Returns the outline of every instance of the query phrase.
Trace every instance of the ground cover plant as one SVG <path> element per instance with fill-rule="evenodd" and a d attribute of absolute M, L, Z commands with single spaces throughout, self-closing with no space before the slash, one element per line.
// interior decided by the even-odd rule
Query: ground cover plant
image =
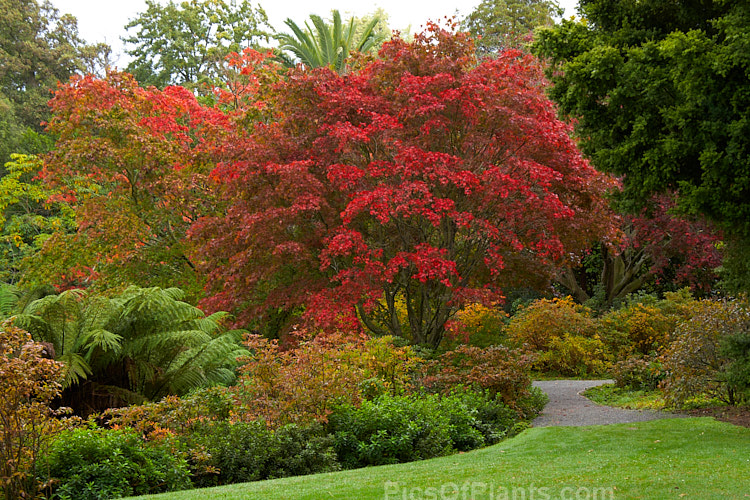
<path fill-rule="evenodd" d="M 512 497 L 514 489 L 530 498 L 532 487 L 539 498 L 545 493 L 551 498 L 575 497 L 588 498 L 642 498 L 645 494 L 652 498 L 743 498 L 750 484 L 750 429 L 734 426 L 707 418 L 690 418 L 590 427 L 551 427 L 531 429 L 512 439 L 497 445 L 467 453 L 420 462 L 229 486 L 217 489 L 197 490 L 144 497 L 152 500 L 233 499 L 250 498 L 262 500 L 282 499 L 317 500 L 323 498 L 400 499 L 411 494 L 416 498 L 440 498 L 442 488 L 446 498 L 460 498 L 464 487 L 468 498 L 486 500 Z"/>

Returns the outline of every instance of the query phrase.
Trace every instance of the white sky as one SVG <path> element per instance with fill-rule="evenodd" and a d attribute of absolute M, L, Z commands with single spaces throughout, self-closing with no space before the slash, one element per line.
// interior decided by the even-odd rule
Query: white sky
<path fill-rule="evenodd" d="M 253 0 L 253 5 L 261 5 L 268 15 L 270 25 L 278 31 L 286 31 L 283 22 L 286 18 L 291 18 L 300 25 L 313 13 L 327 18 L 332 9 L 339 9 L 344 17 L 347 14 L 364 15 L 372 12 L 379 6 L 389 14 L 389 26 L 393 29 L 404 29 L 411 25 L 411 33 L 420 32 L 419 27 L 429 20 L 437 20 L 458 13 L 462 16 L 468 15 L 481 0 L 376 0 L 372 1 L 352 0 L 345 1 L 337 0 Z M 120 38 L 126 35 L 124 25 L 147 8 L 144 0 L 50 0 L 61 12 L 73 14 L 78 20 L 79 33 L 88 43 L 105 42 L 112 46 L 115 58 L 119 57 L 118 66 L 123 67 L 127 65 L 127 58 L 122 56 L 123 48 Z M 576 14 L 575 9 L 578 0 L 559 0 L 560 5 L 566 9 L 565 17 Z M 174 0 L 179 4 L 181 0 Z"/>

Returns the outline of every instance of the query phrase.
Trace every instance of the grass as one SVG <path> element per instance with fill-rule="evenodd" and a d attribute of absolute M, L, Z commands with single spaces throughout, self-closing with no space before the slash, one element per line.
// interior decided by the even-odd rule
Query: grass
<path fill-rule="evenodd" d="M 584 391 L 583 395 L 598 404 L 636 410 L 649 409 L 659 410 L 667 407 L 667 405 L 660 390 L 647 391 L 649 390 L 633 390 L 615 387 L 614 384 L 607 384 L 599 386 L 592 387 Z"/>
<path fill-rule="evenodd" d="M 418 499 L 491 500 L 518 498 L 542 500 L 562 498 L 611 499 L 750 499 L 750 429 L 719 422 L 709 418 L 685 418 L 605 426 L 532 428 L 514 438 L 481 450 L 421 462 L 234 485 L 224 487 L 171 493 L 139 498 L 164 500 L 273 499 L 277 500 L 368 499 L 414 500 Z"/>

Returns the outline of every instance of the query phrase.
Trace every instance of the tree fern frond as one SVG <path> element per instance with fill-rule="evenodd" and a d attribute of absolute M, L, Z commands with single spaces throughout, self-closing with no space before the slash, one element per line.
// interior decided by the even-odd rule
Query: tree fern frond
<path fill-rule="evenodd" d="M 21 294 L 20 290 L 14 285 L 3 283 L 0 287 L 0 319 L 6 319 L 11 315 L 19 301 Z"/>
<path fill-rule="evenodd" d="M 62 383 L 63 389 L 79 384 L 81 380 L 86 380 L 92 373 L 91 368 L 84 358 L 79 353 L 73 352 L 68 352 L 60 356 L 56 356 L 56 360 L 64 363 L 65 367 L 63 373 L 63 381 Z"/>

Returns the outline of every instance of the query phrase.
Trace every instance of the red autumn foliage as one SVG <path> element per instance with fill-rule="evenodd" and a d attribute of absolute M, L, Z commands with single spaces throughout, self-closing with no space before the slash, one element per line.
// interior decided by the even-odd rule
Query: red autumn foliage
<path fill-rule="evenodd" d="M 48 266 L 47 274 L 52 280 L 64 281 L 60 274 L 72 269 L 98 269 L 98 279 L 117 281 L 137 281 L 150 275 L 165 274 L 170 285 L 181 282 L 173 269 L 189 267 L 180 248 L 187 228 L 193 221 L 214 209 L 212 187 L 207 181 L 208 172 L 214 167 L 213 150 L 232 124 L 228 116 L 218 108 L 203 106 L 191 92 L 181 87 L 141 88 L 132 76 L 124 73 L 111 72 L 103 79 L 87 76 L 73 76 L 68 84 L 60 85 L 49 105 L 54 115 L 46 129 L 57 138 L 56 148 L 47 158 L 42 176 L 46 182 L 62 188 L 68 202 L 77 208 L 78 235 L 58 236 L 54 246 L 48 244 L 45 264 L 60 264 Z M 80 286 L 88 279 L 82 276 Z M 66 255 L 54 255 L 62 250 Z"/>
<path fill-rule="evenodd" d="M 557 265 L 613 229 L 603 194 L 612 183 L 584 161 L 570 137 L 571 127 L 557 119 L 555 109 L 543 94 L 546 84 L 537 60 L 518 51 L 508 51 L 479 64 L 470 39 L 432 24 L 410 44 L 397 38 L 383 45 L 379 59 L 342 76 L 326 69 L 292 71 L 262 105 L 278 119 L 273 122 L 256 122 L 227 141 L 220 164 L 211 175 L 221 183 L 227 214 L 200 219 L 191 229 L 198 263 L 209 275 L 209 308 L 235 310 L 243 322 L 266 308 L 306 306 L 306 318 L 323 326 L 358 325 L 361 321 L 372 331 L 410 337 L 413 344 L 439 345 L 446 323 L 460 306 L 469 302 L 492 303 L 502 299 L 502 288 L 515 281 L 545 281 Z M 396 315 L 396 300 L 405 300 L 409 334 Z"/>

